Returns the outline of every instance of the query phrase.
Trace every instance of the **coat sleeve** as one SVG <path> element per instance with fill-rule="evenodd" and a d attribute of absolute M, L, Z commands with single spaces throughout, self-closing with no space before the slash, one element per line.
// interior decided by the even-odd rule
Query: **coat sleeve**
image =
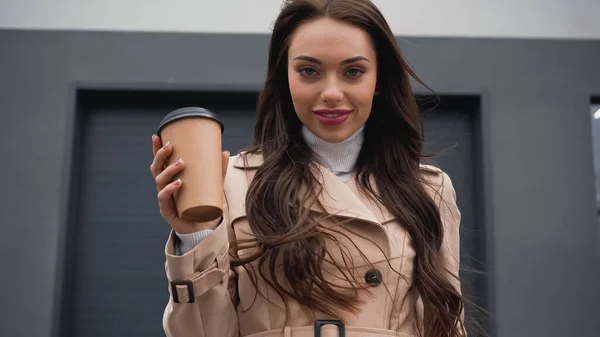
<path fill-rule="evenodd" d="M 461 280 L 459 279 L 460 261 L 460 231 L 461 213 L 457 205 L 456 192 L 450 177 L 445 172 L 441 172 L 440 195 L 439 205 L 440 213 L 444 231 L 443 236 L 443 241 L 441 249 L 441 256 L 444 262 L 446 268 L 449 274 L 449 280 L 458 292 L 462 294 L 461 285 Z M 464 334 L 466 337 L 466 330 L 464 330 L 464 308 L 459 322 L 463 329 Z"/>
<path fill-rule="evenodd" d="M 213 233 L 200 242 L 190 251 L 180 256 L 175 253 L 175 241 L 177 237 L 172 230 L 165 249 L 166 259 L 166 273 L 168 281 L 168 289 L 170 297 L 163 316 L 163 328 L 167 337 L 211 337 L 215 336 L 232 337 L 239 337 L 239 331 L 237 314 L 232 300 L 235 295 L 237 281 L 234 272 L 230 269 L 229 252 L 229 236 L 233 234 L 229 229 L 230 222 L 228 206 L 225 202 L 222 222 L 216 228 Z"/>

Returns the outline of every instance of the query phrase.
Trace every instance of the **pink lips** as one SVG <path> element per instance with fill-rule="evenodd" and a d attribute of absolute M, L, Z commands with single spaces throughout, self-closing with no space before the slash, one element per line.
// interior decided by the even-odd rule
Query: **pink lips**
<path fill-rule="evenodd" d="M 340 109 L 322 109 L 313 111 L 317 119 L 322 123 L 326 125 L 331 125 L 333 126 L 342 124 L 348 117 L 352 110 Z"/>

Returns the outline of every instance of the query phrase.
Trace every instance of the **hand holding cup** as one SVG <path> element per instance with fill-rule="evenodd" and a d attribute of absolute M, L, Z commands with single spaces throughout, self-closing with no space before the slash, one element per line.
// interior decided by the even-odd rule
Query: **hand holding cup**
<path fill-rule="evenodd" d="M 153 135 L 152 140 L 154 159 L 150 168 L 152 174 L 155 179 L 158 192 L 157 196 L 161 215 L 178 233 L 184 234 L 210 228 L 214 229 L 222 216 L 223 194 L 223 182 L 226 174 L 229 158 L 229 151 L 221 152 L 221 135 L 223 128 L 222 121 L 213 113 L 203 108 L 182 108 L 168 114 L 159 125 L 157 135 Z"/>

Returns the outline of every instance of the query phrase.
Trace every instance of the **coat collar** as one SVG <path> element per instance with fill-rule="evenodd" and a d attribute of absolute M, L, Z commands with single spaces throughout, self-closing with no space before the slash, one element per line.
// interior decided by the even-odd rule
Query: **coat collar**
<path fill-rule="evenodd" d="M 261 166 L 264 160 L 262 155 L 260 153 L 254 154 L 250 154 L 243 152 L 238 155 L 232 158 L 233 166 L 239 169 L 256 169 Z M 435 173 L 442 173 L 441 169 L 434 166 L 430 165 L 421 164 L 420 166 L 423 170 Z"/>
<path fill-rule="evenodd" d="M 317 203 L 311 206 L 311 210 L 315 212 L 334 215 L 346 218 L 358 219 L 380 225 L 382 223 L 390 220 L 391 216 L 385 212 L 380 214 L 374 212 L 371 205 L 376 203 L 367 202 L 368 198 L 358 191 L 353 179 L 345 183 L 336 176 L 328 169 L 320 164 L 315 162 L 315 175 L 323 188 L 323 192 L 319 194 L 318 198 L 320 205 Z M 245 170 L 254 170 L 261 166 L 263 162 L 263 156 L 260 154 L 250 154 L 243 153 L 231 159 L 235 168 Z"/>
<path fill-rule="evenodd" d="M 258 153 L 251 153 L 243 152 L 229 159 L 232 161 L 234 167 L 238 169 L 242 169 L 249 170 L 256 169 L 261 166 L 264 160 L 262 154 Z"/>
<path fill-rule="evenodd" d="M 323 193 L 320 193 L 319 200 L 322 206 L 316 204 L 311 206 L 311 210 L 316 212 L 335 215 L 346 218 L 358 219 L 379 225 L 381 225 L 396 219 L 385 207 L 371 197 L 368 196 L 359 189 L 355 179 L 353 178 L 346 183 L 341 180 L 327 168 L 315 162 L 315 175 L 323 187 Z M 254 170 L 261 166 L 263 162 L 263 157 L 260 153 L 254 154 L 241 153 L 241 154 L 231 158 L 233 167 L 244 170 Z M 441 172 L 437 167 L 426 165 L 421 165 L 422 169 L 434 172 Z M 372 186 L 376 186 L 373 182 Z"/>

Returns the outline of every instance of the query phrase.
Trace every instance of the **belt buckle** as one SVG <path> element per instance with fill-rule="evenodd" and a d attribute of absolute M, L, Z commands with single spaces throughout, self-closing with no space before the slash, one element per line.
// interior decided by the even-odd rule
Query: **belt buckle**
<path fill-rule="evenodd" d="M 180 281 L 172 281 L 171 284 L 171 290 L 174 303 L 181 303 L 179 300 L 177 289 L 177 285 L 183 285 L 187 286 L 188 294 L 188 298 L 189 298 L 187 303 L 195 303 L 195 296 L 194 292 L 193 283 L 189 280 L 184 280 Z"/>
<path fill-rule="evenodd" d="M 336 325 L 339 329 L 339 337 L 345 337 L 345 325 L 343 321 L 339 320 L 316 320 L 314 326 L 314 337 L 320 337 L 321 335 L 321 327 L 325 325 Z"/>

